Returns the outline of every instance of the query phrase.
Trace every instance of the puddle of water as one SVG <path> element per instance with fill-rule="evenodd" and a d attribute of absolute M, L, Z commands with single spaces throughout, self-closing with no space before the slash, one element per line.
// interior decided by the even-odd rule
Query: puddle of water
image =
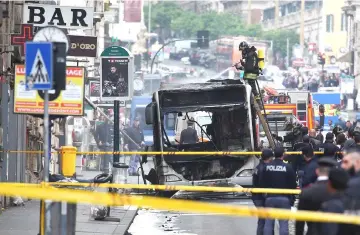
<path fill-rule="evenodd" d="M 159 235 L 181 234 L 182 235 L 198 235 L 193 233 L 189 233 L 186 231 L 174 226 L 174 224 L 180 214 L 173 213 L 164 211 L 148 210 L 140 210 L 133 223 L 128 231 L 132 235 L 154 234 Z"/>

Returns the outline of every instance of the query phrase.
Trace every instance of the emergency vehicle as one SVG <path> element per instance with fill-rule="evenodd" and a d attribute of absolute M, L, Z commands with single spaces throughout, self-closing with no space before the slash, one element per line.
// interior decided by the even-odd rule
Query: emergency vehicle
<path fill-rule="evenodd" d="M 307 126 L 309 130 L 314 128 L 315 124 L 315 121 L 313 105 L 311 93 L 307 91 L 297 91 L 279 92 L 275 91 L 269 94 L 265 103 L 264 108 L 266 112 L 282 112 L 286 113 L 291 112 L 299 121 L 302 125 Z M 267 90 L 266 88 L 263 89 Z"/>

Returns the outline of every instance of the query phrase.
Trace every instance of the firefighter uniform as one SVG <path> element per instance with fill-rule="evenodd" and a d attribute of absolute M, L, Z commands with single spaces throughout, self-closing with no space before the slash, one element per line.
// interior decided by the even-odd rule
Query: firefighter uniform
<path fill-rule="evenodd" d="M 293 169 L 290 165 L 283 162 L 284 153 L 284 149 L 281 147 L 276 147 L 274 151 L 275 159 L 270 163 L 266 165 L 264 172 L 264 176 L 262 182 L 263 188 L 295 189 L 297 188 L 296 179 L 296 175 Z M 295 199 L 294 195 L 275 194 L 266 194 L 265 207 L 284 209 L 291 209 L 291 207 L 294 203 Z M 275 221 L 272 219 L 266 219 L 265 224 L 264 231 L 264 235 L 272 235 Z M 280 235 L 289 235 L 288 220 L 279 220 L 280 228 Z"/>

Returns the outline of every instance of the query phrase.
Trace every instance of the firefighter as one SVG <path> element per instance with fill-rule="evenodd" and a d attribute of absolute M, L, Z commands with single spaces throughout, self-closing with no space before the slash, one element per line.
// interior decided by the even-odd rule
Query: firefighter
<path fill-rule="evenodd" d="M 243 79 L 248 82 L 248 84 L 252 87 L 252 91 L 256 100 L 259 104 L 260 108 L 261 106 L 262 108 L 261 97 L 256 87 L 256 81 L 259 75 L 260 75 L 259 60 L 258 55 L 256 51 L 257 50 L 254 46 L 250 47 L 246 42 L 241 42 L 239 45 L 239 51 L 241 51 L 242 55 L 242 59 L 239 64 L 235 65 L 238 70 L 243 70 L 244 72 Z M 240 64 L 241 66 L 238 65 Z"/>

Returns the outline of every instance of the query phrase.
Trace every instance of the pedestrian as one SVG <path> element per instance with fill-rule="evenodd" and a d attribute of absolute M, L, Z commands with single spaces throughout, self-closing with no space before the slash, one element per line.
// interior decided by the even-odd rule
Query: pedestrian
<path fill-rule="evenodd" d="M 144 136 L 143 131 L 140 127 L 140 118 L 136 117 L 133 122 L 133 123 L 132 127 L 125 129 L 127 136 L 125 136 L 124 140 L 125 144 L 124 148 L 129 150 L 131 152 L 136 152 L 145 144 L 144 141 Z M 131 157 L 129 167 L 129 175 L 132 176 L 138 176 L 138 171 L 137 173 L 138 167 L 139 162 L 140 164 L 140 156 L 137 154 L 132 154 Z"/>
<path fill-rule="evenodd" d="M 355 149 L 356 145 L 355 140 L 351 138 L 350 138 L 346 140 L 342 149 L 341 149 L 343 157 L 345 155 L 346 155 L 347 152 L 351 151 L 351 149 Z"/>
<path fill-rule="evenodd" d="M 322 203 L 329 198 L 329 193 L 327 192 L 327 188 L 328 176 L 331 168 L 336 166 L 337 162 L 332 158 L 326 157 L 322 157 L 324 158 L 319 159 L 316 171 L 317 178 L 316 182 L 301 191 L 299 198 L 298 210 L 317 211 L 321 208 Z M 295 226 L 296 230 L 296 235 L 304 235 L 304 221 L 297 221 Z M 316 231 L 317 228 L 313 222 L 307 222 L 308 229 L 307 232 L 308 235 L 317 234 Z"/>
<path fill-rule="evenodd" d="M 260 161 L 254 172 L 253 177 L 253 187 L 256 188 L 261 188 L 261 181 L 263 180 L 263 176 L 264 170 L 266 166 L 272 159 L 274 155 L 272 150 L 270 149 L 264 149 L 262 152 Z M 253 202 L 256 207 L 265 207 L 265 198 L 264 194 L 254 193 L 252 193 L 252 198 Z M 257 233 L 257 235 L 263 235 L 265 222 L 265 219 L 261 218 L 258 218 Z"/>
<path fill-rule="evenodd" d="M 113 143 L 113 125 L 110 124 L 107 118 L 105 118 L 104 122 L 97 126 L 95 132 L 94 138 L 100 151 L 105 152 L 111 152 L 114 150 L 112 149 Z M 109 173 L 110 171 L 110 166 L 112 166 L 112 162 L 113 158 L 111 154 L 104 154 L 102 158 L 101 159 L 101 163 L 100 170 L 104 172 L 105 173 Z"/>
<path fill-rule="evenodd" d="M 347 120 L 346 123 L 345 131 L 348 132 L 349 132 L 350 128 L 351 130 L 352 124 L 350 120 Z"/>
<path fill-rule="evenodd" d="M 320 211 L 328 213 L 340 213 L 340 214 L 344 213 L 344 193 L 347 188 L 347 185 L 349 180 L 349 176 L 347 172 L 343 169 L 339 168 L 332 168 L 329 173 L 329 179 L 327 185 L 327 191 L 329 194 L 329 198 L 322 203 Z M 319 227 L 320 235 L 337 235 L 340 227 L 338 223 L 331 222 L 333 223 L 318 223 Z"/>
<path fill-rule="evenodd" d="M 305 188 L 316 181 L 317 177 L 316 170 L 318 166 L 318 160 L 316 156 L 314 156 L 314 152 L 311 146 L 309 146 L 302 149 L 302 153 L 304 157 L 304 159 L 306 163 L 303 169 L 303 176 L 299 183 L 299 184 L 301 188 Z"/>
<path fill-rule="evenodd" d="M 198 142 L 199 140 L 197 132 L 194 128 L 194 123 L 196 123 L 192 120 L 188 120 L 187 123 L 188 127 L 181 132 L 180 137 L 180 144 L 194 144 Z"/>
<path fill-rule="evenodd" d="M 359 216 L 360 206 L 360 189 L 359 191 L 360 185 L 360 153 L 355 151 L 356 152 L 350 152 L 345 155 L 343 159 L 341 164 L 342 168 L 346 170 L 350 175 L 350 179 L 348 183 L 348 187 L 345 192 L 344 201 L 344 206 L 345 214 L 355 215 Z M 339 230 L 338 235 L 347 234 L 351 234 L 360 235 L 360 226 L 356 225 L 345 224 L 341 224 Z"/>
<path fill-rule="evenodd" d="M 316 150 L 317 150 L 319 145 L 323 143 L 317 139 L 316 138 L 316 131 L 315 129 L 311 129 L 309 132 L 310 143 L 311 142 L 315 151 Z"/>
<path fill-rule="evenodd" d="M 347 136 L 343 133 L 340 133 L 336 138 L 336 143 L 339 149 L 339 151 L 336 155 L 336 160 L 340 162 L 343 157 L 342 151 L 343 152 L 345 148 L 345 144 L 347 140 L 346 137 Z"/>
<path fill-rule="evenodd" d="M 324 141 L 324 137 L 322 133 L 323 130 L 322 127 L 318 129 L 318 133 L 316 137 L 316 139 L 320 141 L 321 143 L 321 145 Z"/>
<path fill-rule="evenodd" d="M 297 185 L 295 172 L 291 166 L 283 162 L 284 156 L 284 148 L 280 147 L 275 147 L 274 152 L 275 159 L 273 161 L 266 165 L 263 179 L 261 184 L 265 188 L 294 189 L 296 189 Z M 276 194 L 267 194 L 265 201 L 265 207 L 274 208 L 287 209 L 291 209 L 291 205 L 292 207 L 296 198 L 292 195 Z M 265 224 L 264 231 L 264 235 L 272 235 L 274 228 L 275 219 L 266 219 Z M 288 235 L 289 233 L 288 220 L 279 220 L 280 230 L 280 235 Z"/>
<path fill-rule="evenodd" d="M 324 153 L 323 154 L 322 156 L 332 157 L 335 159 L 336 154 L 341 150 L 334 144 L 334 134 L 330 132 L 329 131 L 326 135 L 325 142 L 319 146 L 319 150 Z"/>

